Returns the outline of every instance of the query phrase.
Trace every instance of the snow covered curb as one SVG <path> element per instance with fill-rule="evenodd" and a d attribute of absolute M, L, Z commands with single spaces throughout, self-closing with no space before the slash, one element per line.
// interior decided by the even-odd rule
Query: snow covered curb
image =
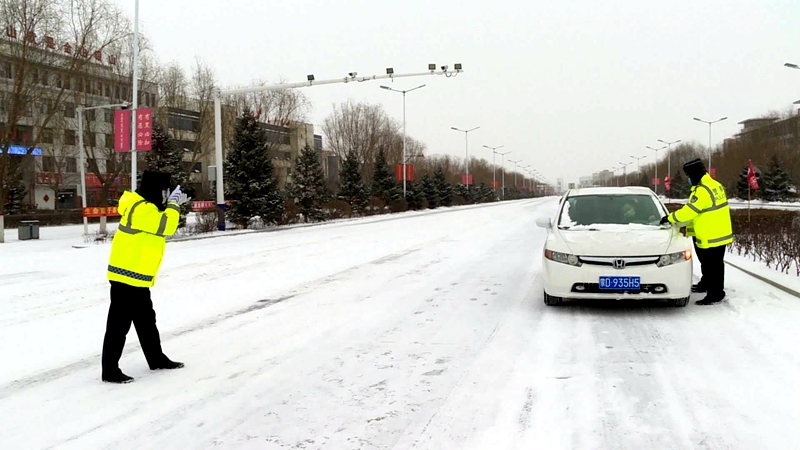
<path fill-rule="evenodd" d="M 223 237 L 247 235 L 259 233 L 266 233 L 321 226 L 332 226 L 358 224 L 368 224 L 415 217 L 425 216 L 483 208 L 504 205 L 519 201 L 524 201 L 533 202 L 550 200 L 555 197 L 538 197 L 540 198 L 496 202 L 473 205 L 466 205 L 453 207 L 439 208 L 433 210 L 413 211 L 375 216 L 331 220 L 324 222 L 309 223 L 281 226 L 268 227 L 263 229 L 253 230 L 219 231 L 199 235 L 168 239 L 168 242 L 183 242 L 201 240 Z"/>
<path fill-rule="evenodd" d="M 729 265 L 757 279 L 800 299 L 800 288 L 796 289 L 788 284 L 795 284 L 800 287 L 800 279 L 797 280 L 797 283 L 788 283 L 787 275 L 762 266 L 746 267 L 744 266 L 750 266 L 749 261 L 741 257 L 728 253 L 724 262 Z M 737 262 L 731 262 L 730 259 L 732 259 Z M 744 261 L 739 261 L 741 259 Z"/>

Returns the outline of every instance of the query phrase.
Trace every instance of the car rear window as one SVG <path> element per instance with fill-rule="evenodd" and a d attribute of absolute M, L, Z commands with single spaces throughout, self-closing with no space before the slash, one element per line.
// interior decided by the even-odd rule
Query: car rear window
<path fill-rule="evenodd" d="M 649 195 L 629 194 L 631 195 L 591 195 L 570 197 L 564 204 L 558 223 L 559 227 L 564 228 L 601 224 L 630 225 L 628 224 L 658 225 L 663 213 L 653 197 Z"/>

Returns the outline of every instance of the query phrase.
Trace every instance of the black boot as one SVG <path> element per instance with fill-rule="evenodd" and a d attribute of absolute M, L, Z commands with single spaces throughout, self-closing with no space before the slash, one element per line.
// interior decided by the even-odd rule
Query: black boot
<path fill-rule="evenodd" d="M 164 356 L 164 359 L 158 363 L 150 366 L 150 370 L 157 370 L 164 369 L 168 370 L 182 368 L 185 366 L 182 362 L 178 362 L 172 361 L 168 358 Z"/>
<path fill-rule="evenodd" d="M 102 381 L 111 383 L 124 384 L 129 383 L 134 381 L 134 378 L 130 377 L 118 370 L 115 372 L 109 373 L 103 372 L 102 377 Z"/>
<path fill-rule="evenodd" d="M 718 303 L 722 301 L 725 298 L 726 294 L 723 290 L 723 292 L 719 294 L 707 294 L 704 299 L 696 302 L 697 305 L 710 305 Z"/>
<path fill-rule="evenodd" d="M 694 293 L 703 293 L 707 292 L 707 290 L 705 286 L 702 282 L 692 285 L 691 291 Z"/>

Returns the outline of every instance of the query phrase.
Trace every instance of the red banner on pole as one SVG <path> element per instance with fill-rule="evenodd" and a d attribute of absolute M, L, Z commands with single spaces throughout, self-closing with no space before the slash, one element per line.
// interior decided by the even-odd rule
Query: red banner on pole
<path fill-rule="evenodd" d="M 656 178 L 653 178 L 652 180 L 652 184 L 655 186 L 657 186 L 661 184 L 660 179 Z"/>
<path fill-rule="evenodd" d="M 152 109 L 148 108 L 144 109 L 136 109 L 136 150 L 148 151 L 152 149 Z"/>
<path fill-rule="evenodd" d="M 671 190 L 671 179 L 669 175 L 667 175 L 664 180 L 664 185 L 666 190 Z"/>
<path fill-rule="evenodd" d="M 114 117 L 114 150 L 117 152 L 126 152 L 131 150 L 131 110 L 116 110 Z"/>
<path fill-rule="evenodd" d="M 414 165 L 410 164 L 406 164 L 406 181 L 414 181 Z M 396 167 L 396 181 L 403 181 L 403 165 L 399 163 Z"/>
<path fill-rule="evenodd" d="M 747 176 L 747 181 L 751 189 L 758 190 L 759 188 L 756 172 L 755 171 L 751 161 L 749 161 Z"/>
<path fill-rule="evenodd" d="M 716 168 L 711 168 L 710 172 L 710 176 L 715 179 L 716 179 Z"/>
<path fill-rule="evenodd" d="M 470 174 L 467 180 L 467 176 L 466 174 L 462 174 L 462 184 L 465 185 L 473 185 L 473 174 Z"/>

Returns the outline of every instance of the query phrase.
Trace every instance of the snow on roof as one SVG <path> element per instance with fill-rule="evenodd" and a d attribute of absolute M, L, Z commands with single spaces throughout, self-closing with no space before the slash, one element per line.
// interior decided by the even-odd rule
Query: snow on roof
<path fill-rule="evenodd" d="M 624 187 L 593 187 L 569 190 L 567 194 L 570 197 L 592 195 L 614 195 L 639 194 L 654 195 L 654 192 L 650 188 L 638 186 L 628 186 Z"/>

